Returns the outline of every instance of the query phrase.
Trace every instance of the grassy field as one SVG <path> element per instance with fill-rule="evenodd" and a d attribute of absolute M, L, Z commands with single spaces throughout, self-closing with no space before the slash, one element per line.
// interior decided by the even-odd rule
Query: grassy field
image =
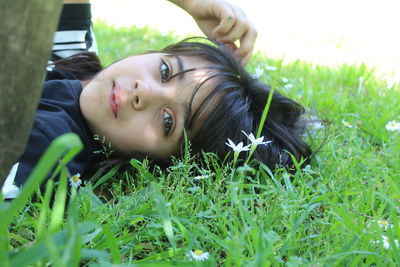
<path fill-rule="evenodd" d="M 85 178 L 79 190 L 72 189 L 66 197 L 67 174 L 63 173 L 57 186 L 50 182 L 46 191 L 38 202 L 23 202 L 35 191 L 36 185 L 26 186 L 20 200 L 12 203 L 1 203 L 0 236 L 0 262 L 6 266 L 147 266 L 398 266 L 400 262 L 400 248 L 397 240 L 400 239 L 400 131 L 390 131 L 385 126 L 391 121 L 400 121 L 400 87 L 391 87 L 365 65 L 356 66 L 346 65 L 336 68 L 315 65 L 300 60 L 284 66 L 281 60 L 268 58 L 258 52 L 247 67 L 249 71 L 263 70 L 263 80 L 304 105 L 312 116 L 327 120 L 324 124 L 311 126 L 307 139 L 315 149 L 322 147 L 309 166 L 296 166 L 296 171 L 290 174 L 282 168 L 273 173 L 263 165 L 253 161 L 242 167 L 236 168 L 230 164 L 221 166 L 212 154 L 205 154 L 197 158 L 187 152 L 166 170 L 148 168 L 148 162 L 131 161 L 131 167 L 124 171 L 113 169 L 107 173 Z M 158 49 L 180 39 L 172 35 L 161 34 L 152 29 L 125 28 L 114 29 L 102 23 L 96 23 L 96 30 L 101 59 L 107 64 L 131 54 L 152 49 Z M 53 160 L 60 149 L 70 150 L 80 146 L 71 138 L 59 141 L 59 146 L 51 151 Z M 190 252 L 209 257 L 203 261 L 194 260 Z M 51 188 L 56 195 L 54 204 L 50 205 Z M 37 173 L 35 182 L 42 176 Z"/>

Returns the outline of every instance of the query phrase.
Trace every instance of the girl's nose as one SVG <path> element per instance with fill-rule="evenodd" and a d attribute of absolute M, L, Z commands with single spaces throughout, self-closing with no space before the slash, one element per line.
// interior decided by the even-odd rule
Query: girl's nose
<path fill-rule="evenodd" d="M 133 96 L 131 100 L 132 101 L 132 105 L 135 110 L 139 110 L 143 108 L 143 102 L 140 96 L 140 99 L 139 96 L 138 90 L 139 86 L 139 81 L 137 80 L 135 80 L 132 85 L 132 94 Z"/>
<path fill-rule="evenodd" d="M 156 85 L 151 86 L 146 82 L 142 80 L 136 80 L 133 82 L 132 89 L 133 96 L 132 99 L 132 105 L 135 110 L 141 110 L 145 108 L 147 106 L 157 102 L 157 101 L 162 95 L 161 91 L 156 88 L 155 89 Z"/>
<path fill-rule="evenodd" d="M 141 91 L 145 90 L 143 89 L 144 85 L 141 81 L 137 80 L 135 80 L 132 85 L 132 94 L 133 96 L 131 100 L 132 101 L 132 105 L 135 110 L 140 110 L 144 108 L 144 93 Z"/>

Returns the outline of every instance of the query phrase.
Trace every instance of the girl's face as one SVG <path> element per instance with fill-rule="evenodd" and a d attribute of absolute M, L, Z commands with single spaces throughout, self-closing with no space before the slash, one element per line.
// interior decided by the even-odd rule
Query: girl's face
<path fill-rule="evenodd" d="M 209 66 L 207 62 L 198 58 L 175 56 L 158 53 L 134 56 L 118 61 L 102 71 L 85 86 L 80 97 L 80 106 L 83 115 L 91 131 L 101 137 L 106 136 L 107 145 L 109 141 L 113 149 L 124 154 L 130 154 L 134 152 L 140 152 L 154 158 L 165 158 L 179 151 L 179 146 L 182 142 L 184 129 L 189 118 L 189 110 L 195 111 L 207 95 L 211 92 L 214 82 L 210 80 L 203 84 L 193 98 L 192 106 L 190 104 L 196 85 L 210 75 L 209 71 L 200 68 Z M 197 70 L 187 72 L 170 79 L 175 74 L 184 70 L 196 68 Z"/>

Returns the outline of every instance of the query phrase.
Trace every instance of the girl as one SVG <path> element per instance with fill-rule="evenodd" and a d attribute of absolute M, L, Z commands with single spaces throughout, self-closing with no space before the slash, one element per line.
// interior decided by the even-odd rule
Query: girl
<path fill-rule="evenodd" d="M 5 198 L 15 197 L 18 191 L 10 185 L 10 181 L 18 187 L 23 184 L 39 158 L 50 142 L 63 133 L 72 132 L 77 133 L 84 144 L 84 150 L 71 160 L 67 166 L 71 174 L 82 173 L 92 164 L 102 160 L 94 152 L 100 149 L 100 143 L 93 138 L 94 134 L 104 138 L 114 151 L 113 156 L 121 159 L 134 157 L 139 158 L 147 157 L 161 163 L 167 163 L 171 155 L 180 155 L 185 133 L 190 141 L 193 153 L 204 151 L 214 152 L 223 159 L 230 149 L 225 143 L 229 137 L 234 143 L 247 142 L 244 133 L 256 135 L 263 111 L 270 91 L 269 87 L 253 77 L 247 72 L 231 50 L 219 42 L 191 39 L 168 46 L 160 51 L 154 51 L 120 60 L 103 69 L 97 56 L 92 53 L 81 53 L 54 63 L 54 69 L 48 73 L 32 131 L 25 151 L 18 164 L 14 165 L 3 191 Z M 253 155 L 257 159 L 272 169 L 277 166 L 289 166 L 293 164 L 290 154 L 297 160 L 311 156 L 310 147 L 300 138 L 304 127 L 301 117 L 305 110 L 298 104 L 275 91 L 262 135 L 272 143 L 257 147 Z"/>

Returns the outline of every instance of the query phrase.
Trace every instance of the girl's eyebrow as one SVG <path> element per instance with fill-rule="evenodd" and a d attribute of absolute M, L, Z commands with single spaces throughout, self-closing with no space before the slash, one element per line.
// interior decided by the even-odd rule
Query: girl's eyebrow
<path fill-rule="evenodd" d="M 177 72 L 174 74 L 173 74 L 171 78 L 178 76 L 178 79 L 181 80 L 185 78 L 184 76 L 185 76 L 186 71 L 184 71 L 184 62 L 181 56 L 177 55 L 166 55 L 169 57 L 174 58 L 176 62 L 175 65 L 177 65 Z"/>
<path fill-rule="evenodd" d="M 179 73 L 181 73 L 181 76 L 180 74 L 178 80 L 179 79 L 184 79 L 185 72 L 183 72 L 184 68 L 184 64 L 182 58 L 180 56 L 176 55 L 175 58 L 177 61 L 178 69 Z"/>

